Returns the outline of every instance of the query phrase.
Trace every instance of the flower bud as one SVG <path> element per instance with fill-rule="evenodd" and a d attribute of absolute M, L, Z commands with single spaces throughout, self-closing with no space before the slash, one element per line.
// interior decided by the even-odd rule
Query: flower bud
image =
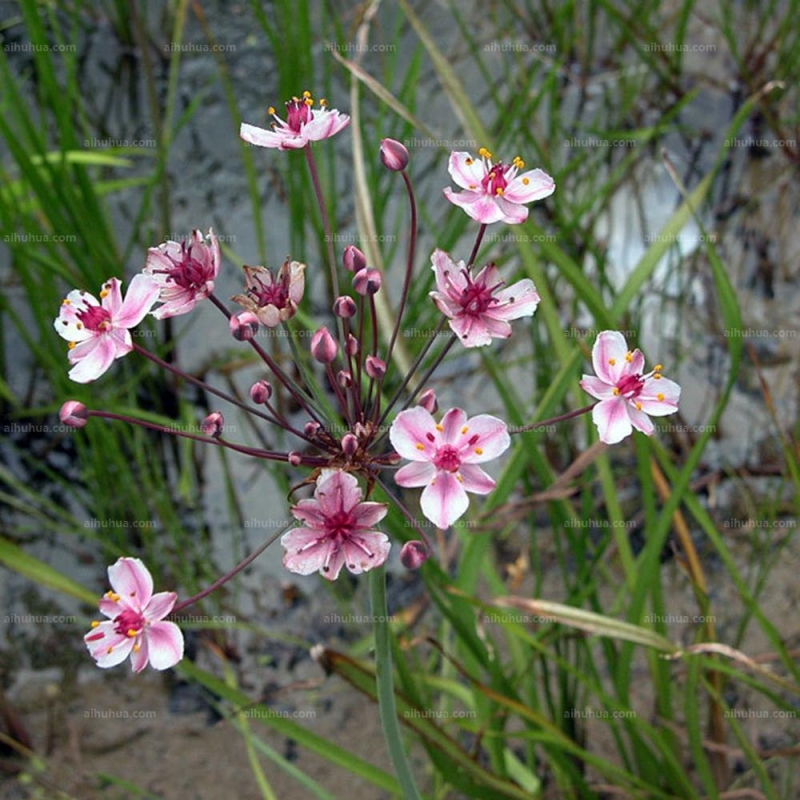
<path fill-rule="evenodd" d="M 250 389 L 250 397 L 253 402 L 259 405 L 264 404 L 269 401 L 273 393 L 272 387 L 270 383 L 264 380 L 259 380 L 252 385 Z"/>
<path fill-rule="evenodd" d="M 348 334 L 347 338 L 346 347 L 346 351 L 349 356 L 353 357 L 357 355 L 359 351 L 359 343 L 353 334 Z"/>
<path fill-rule="evenodd" d="M 365 267 L 366 267 L 366 258 L 363 252 L 358 248 L 353 245 L 349 245 L 345 247 L 343 257 L 343 262 L 346 269 L 351 272 L 357 272 Z"/>
<path fill-rule="evenodd" d="M 382 379 L 386 373 L 386 363 L 380 358 L 371 355 L 366 357 L 365 367 L 365 371 L 370 378 L 377 379 Z"/>
<path fill-rule="evenodd" d="M 78 401 L 71 400 L 65 402 L 60 409 L 59 416 L 62 423 L 75 428 L 82 428 L 87 424 L 89 415 L 87 407 Z"/>
<path fill-rule="evenodd" d="M 205 418 L 201 424 L 201 431 L 206 435 L 214 438 L 218 438 L 221 436 L 224 425 L 224 416 L 219 412 L 212 412 Z"/>
<path fill-rule="evenodd" d="M 414 570 L 419 569 L 422 565 L 429 557 L 429 552 L 424 543 L 418 540 L 413 540 L 405 543 L 401 549 L 400 558 L 402 564 L 408 569 Z"/>
<path fill-rule="evenodd" d="M 260 323 L 258 317 L 252 312 L 246 311 L 236 315 L 232 315 L 229 321 L 230 331 L 233 337 L 240 341 L 246 341 L 254 338 L 258 330 Z"/>
<path fill-rule="evenodd" d="M 342 437 L 341 444 L 342 450 L 348 457 L 352 457 L 358 450 L 359 444 L 357 437 L 352 433 L 349 432 Z"/>
<path fill-rule="evenodd" d="M 340 370 L 337 375 L 337 382 L 340 387 L 345 389 L 349 388 L 353 385 L 352 372 L 345 370 Z"/>
<path fill-rule="evenodd" d="M 429 413 L 434 414 L 438 411 L 438 402 L 435 393 L 432 389 L 427 389 L 418 397 L 417 405 L 426 409 Z"/>
<path fill-rule="evenodd" d="M 357 313 L 357 307 L 355 302 L 350 296 L 339 296 L 334 303 L 333 308 L 335 315 L 341 318 L 351 318 Z"/>
<path fill-rule="evenodd" d="M 329 331 L 327 327 L 323 326 L 313 334 L 311 341 L 311 353 L 314 359 L 323 364 L 330 364 L 336 359 L 338 352 L 338 344 Z"/>
<path fill-rule="evenodd" d="M 382 279 L 380 272 L 373 268 L 364 268 L 355 274 L 353 281 L 353 286 L 356 292 L 363 296 L 368 294 L 372 295 L 376 293 L 381 289 Z"/>
<path fill-rule="evenodd" d="M 320 423 L 314 421 L 310 421 L 304 424 L 304 432 L 307 437 L 312 438 L 317 434 L 320 428 Z"/>
<path fill-rule="evenodd" d="M 408 166 L 409 160 L 409 153 L 406 147 L 398 141 L 390 138 L 386 138 L 381 141 L 380 150 L 380 156 L 382 164 L 388 169 L 392 171 L 402 171 Z"/>
<path fill-rule="evenodd" d="M 295 451 L 291 451 L 293 452 L 288 453 L 288 463 L 293 466 L 299 466 L 302 462 L 302 455 Z"/>

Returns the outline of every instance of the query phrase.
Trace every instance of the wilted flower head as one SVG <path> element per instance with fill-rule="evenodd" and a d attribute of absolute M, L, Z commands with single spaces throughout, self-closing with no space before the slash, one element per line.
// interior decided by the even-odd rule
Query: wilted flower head
<path fill-rule="evenodd" d="M 142 321 L 158 298 L 159 285 L 153 278 L 140 274 L 133 277 L 123 302 L 121 291 L 121 282 L 114 277 L 105 282 L 100 293 L 101 301 L 86 292 L 78 290 L 71 291 L 62 303 L 59 315 L 54 324 L 56 330 L 69 344 L 68 360 L 73 366 L 69 373 L 71 380 L 80 383 L 87 383 L 99 377 L 110 367 L 114 360 L 127 354 L 134 348 L 129 330 Z"/>
<path fill-rule="evenodd" d="M 194 230 L 189 241 L 176 242 L 171 240 L 149 250 L 143 272 L 157 281 L 160 288 L 158 300 L 164 304 L 151 313 L 155 318 L 162 319 L 190 312 L 199 300 L 206 298 L 213 290 L 221 262 L 221 255 L 218 241 L 212 230 L 208 232 L 208 244 L 200 230 Z"/>
<path fill-rule="evenodd" d="M 387 505 L 375 502 L 361 502 L 362 492 L 355 477 L 341 470 L 323 469 L 317 480 L 313 499 L 302 500 L 291 509 L 293 516 L 305 524 L 284 534 L 280 542 L 286 550 L 284 565 L 292 572 L 306 576 L 317 571 L 330 581 L 337 578 L 343 565 L 352 573 L 359 574 L 381 565 L 386 561 L 391 546 L 388 537 L 383 533 L 371 529 L 387 514 Z"/>
<path fill-rule="evenodd" d="M 531 279 L 524 279 L 507 288 L 501 288 L 503 283 L 494 264 L 487 265 L 475 276 L 465 268 L 463 260 L 455 264 L 444 251 L 438 249 L 431 255 L 438 290 L 430 293 L 441 312 L 450 319 L 449 325 L 467 348 L 488 345 L 492 338 L 510 338 L 511 328 L 507 321 L 533 315 L 540 300 Z"/>
<path fill-rule="evenodd" d="M 447 412 L 439 424 L 424 407 L 418 406 L 399 413 L 390 429 L 390 441 L 399 455 L 413 462 L 401 468 L 395 475 L 396 484 L 405 487 L 425 487 L 420 500 L 422 513 L 439 528 L 445 529 L 463 515 L 468 507 L 467 492 L 487 494 L 495 487 L 495 481 L 476 464 L 497 458 L 510 446 L 510 439 L 506 424 L 491 415 L 480 415 L 469 419 L 462 409 L 454 408 Z"/>
<path fill-rule="evenodd" d="M 328 109 L 325 99 L 320 100 L 320 108 L 313 109 L 314 102 L 311 93 L 306 90 L 301 98 L 295 97 L 286 103 L 286 120 L 281 119 L 274 108 L 270 108 L 269 113 L 273 116 L 272 131 L 244 123 L 240 126 L 240 138 L 253 145 L 284 150 L 302 149 L 311 142 L 326 139 L 343 130 L 350 123 L 350 117 L 334 109 Z"/>
<path fill-rule="evenodd" d="M 273 327 L 294 316 L 303 297 L 305 286 L 304 272 L 305 264 L 288 260 L 281 266 L 276 277 L 272 270 L 261 266 L 245 266 L 246 286 L 245 293 L 234 296 L 232 300 L 257 316 L 261 323 L 268 327 Z"/>
<path fill-rule="evenodd" d="M 465 191 L 458 193 L 449 188 L 443 191 L 448 200 L 463 209 L 470 217 L 483 224 L 488 224 L 501 221 L 511 224 L 522 223 L 527 219 L 528 211 L 524 204 L 547 197 L 555 190 L 554 180 L 539 168 L 517 175 L 518 171 L 524 168 L 524 162 L 516 156 L 511 164 L 505 165 L 500 161 L 493 165 L 491 152 L 481 147 L 478 160 L 466 152 L 454 152 L 450 155 L 448 170 L 454 182 Z"/>
<path fill-rule="evenodd" d="M 152 575 L 138 558 L 121 558 L 107 569 L 111 588 L 99 602 L 99 609 L 109 620 L 92 623 L 92 630 L 83 637 L 92 656 L 102 669 L 116 666 L 130 656 L 134 672 L 140 672 L 150 663 L 156 670 L 164 670 L 177 664 L 183 656 L 183 635 L 175 623 L 161 621 L 171 612 L 178 596 L 173 592 L 153 593 Z"/>
<path fill-rule="evenodd" d="M 640 350 L 629 351 L 624 336 L 616 331 L 604 331 L 598 335 L 592 350 L 592 360 L 596 376 L 584 375 L 580 384 L 585 391 L 600 401 L 592 410 L 593 420 L 598 429 L 600 439 L 607 444 L 614 444 L 631 434 L 633 427 L 649 436 L 654 432 L 654 425 L 648 416 L 665 416 L 677 411 L 681 390 L 679 385 L 661 375 L 661 365 L 656 365 L 651 372 L 643 375 L 644 357 Z"/>

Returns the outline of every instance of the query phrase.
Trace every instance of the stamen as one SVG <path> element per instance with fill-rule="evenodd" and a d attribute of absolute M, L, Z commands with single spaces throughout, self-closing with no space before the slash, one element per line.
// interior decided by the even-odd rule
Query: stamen
<path fill-rule="evenodd" d="M 72 305 L 71 300 L 65 298 L 62 302 L 62 305 Z"/>
<path fill-rule="evenodd" d="M 640 401 L 636 401 L 635 404 L 637 410 L 641 410 L 642 408 L 642 404 Z"/>
<path fill-rule="evenodd" d="M 666 398 L 665 397 L 663 393 L 659 393 L 658 395 L 657 393 L 657 399 L 658 401 L 662 401 Z"/>
<path fill-rule="evenodd" d="M 100 298 L 103 299 L 109 294 L 109 290 L 105 289 L 103 289 L 100 293 Z"/>
<path fill-rule="evenodd" d="M 268 112 L 270 115 L 274 115 L 276 114 L 276 110 L 275 107 L 271 106 L 268 108 Z"/>
<path fill-rule="evenodd" d="M 424 450 L 425 449 L 425 445 L 421 443 L 417 443 L 416 445 L 416 449 L 420 450 Z"/>
<path fill-rule="evenodd" d="M 441 432 L 444 430 L 443 426 L 439 423 L 435 425 L 437 431 Z"/>
<path fill-rule="evenodd" d="M 328 102 L 325 98 L 321 98 L 319 102 L 320 106 L 323 108 L 327 107 L 328 103 Z"/>
<path fill-rule="evenodd" d="M 659 372 L 663 371 L 663 367 L 661 364 L 657 364 L 653 369 L 654 372 Z"/>
<path fill-rule="evenodd" d="M 496 195 L 498 196 L 502 196 L 504 192 L 503 188 L 501 187 L 497 187 L 495 191 Z"/>
<path fill-rule="evenodd" d="M 69 342 L 68 344 L 68 348 L 70 349 L 74 349 L 77 345 L 77 343 L 75 342 Z"/>
<path fill-rule="evenodd" d="M 614 387 L 613 389 L 613 393 L 615 396 L 619 396 L 620 395 L 620 391 L 618 387 Z"/>
<path fill-rule="evenodd" d="M 487 148 L 483 147 L 481 147 L 478 152 L 479 155 L 484 158 L 490 160 L 492 159 L 492 155 L 488 150 Z"/>
<path fill-rule="evenodd" d="M 523 185 L 529 185 L 530 181 L 530 179 L 526 177 L 521 179 L 523 180 L 522 181 Z"/>
<path fill-rule="evenodd" d="M 663 378 L 663 376 L 659 373 L 655 373 L 653 376 L 654 380 L 659 380 Z"/>
<path fill-rule="evenodd" d="M 467 157 L 465 160 L 465 164 L 469 166 L 473 164 L 475 160 L 470 157 Z"/>
<path fill-rule="evenodd" d="M 612 366 L 615 366 L 616 364 L 616 359 L 612 358 L 608 359 L 608 364 Z"/>
<path fill-rule="evenodd" d="M 482 455 L 484 451 L 483 450 L 482 448 L 475 448 L 474 452 L 478 455 Z"/>
<path fill-rule="evenodd" d="M 108 646 L 106 653 L 110 655 L 113 651 L 113 646 Z"/>
<path fill-rule="evenodd" d="M 303 92 L 303 97 L 306 99 L 308 99 L 312 97 L 312 93 L 308 90 L 307 90 Z"/>
<path fill-rule="evenodd" d="M 629 350 L 626 354 L 625 358 L 628 363 L 632 362 L 633 358 L 633 356 L 631 352 Z"/>
<path fill-rule="evenodd" d="M 461 430 L 461 434 L 464 435 L 468 432 L 468 427 L 465 425 Z"/>
<path fill-rule="evenodd" d="M 120 599 L 120 595 L 112 591 L 108 591 L 105 595 L 106 598 L 114 602 L 118 602 Z"/>
<path fill-rule="evenodd" d="M 133 647 L 133 651 L 137 653 L 139 652 L 141 648 L 141 644 L 137 642 Z"/>
<path fill-rule="evenodd" d="M 96 620 L 93 620 L 91 623 L 91 627 L 94 628 L 98 627 L 100 624 L 100 622 Z"/>
<path fill-rule="evenodd" d="M 133 638 L 137 635 L 137 631 L 133 629 L 129 629 L 126 634 L 129 638 Z"/>

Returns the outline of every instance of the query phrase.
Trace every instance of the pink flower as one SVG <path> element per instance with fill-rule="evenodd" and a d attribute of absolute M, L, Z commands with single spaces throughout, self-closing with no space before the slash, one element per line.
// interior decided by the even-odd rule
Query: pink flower
<path fill-rule="evenodd" d="M 169 241 L 148 250 L 148 255 L 143 272 L 157 280 L 160 287 L 159 301 L 164 304 L 152 312 L 153 316 L 160 319 L 181 315 L 190 312 L 199 300 L 206 298 L 213 290 L 221 262 L 221 255 L 218 240 L 210 229 L 207 244 L 200 230 L 194 230 L 190 242 Z"/>
<path fill-rule="evenodd" d="M 528 209 L 523 205 L 546 197 L 553 193 L 555 186 L 553 179 L 539 168 L 517 175 L 518 170 L 524 168 L 524 162 L 516 156 L 510 165 L 505 165 L 501 162 L 491 163 L 492 156 L 485 147 L 479 150 L 480 159 L 476 160 L 467 152 L 451 152 L 448 170 L 454 182 L 465 191 L 458 193 L 449 188 L 443 191 L 448 200 L 463 209 L 470 217 L 483 224 L 488 224 L 501 221 L 511 224 L 522 223 L 527 219 Z"/>
<path fill-rule="evenodd" d="M 305 91 L 302 98 L 293 97 L 286 105 L 287 121 L 278 117 L 274 108 L 270 108 L 269 112 L 274 118 L 271 131 L 245 123 L 240 126 L 240 138 L 253 145 L 284 150 L 302 149 L 312 142 L 329 138 L 344 129 L 350 123 L 350 117 L 334 109 L 328 110 L 326 100 L 320 100 L 320 109 L 312 110 L 313 100 L 310 92 Z"/>
<path fill-rule="evenodd" d="M 305 264 L 287 259 L 279 270 L 276 277 L 272 270 L 264 267 L 244 266 L 246 281 L 245 293 L 234 296 L 232 300 L 257 316 L 261 323 L 268 327 L 273 327 L 294 316 L 304 294 L 305 283 L 304 276 Z"/>
<path fill-rule="evenodd" d="M 621 333 L 614 331 L 603 331 L 598 336 L 592 349 L 592 360 L 596 376 L 584 375 L 580 384 L 585 391 L 600 401 L 592 410 L 593 420 L 598 429 L 600 440 L 608 444 L 615 444 L 632 433 L 632 427 L 650 436 L 654 431 L 654 426 L 648 416 L 662 416 L 677 412 L 681 389 L 679 385 L 661 375 L 661 365 L 656 365 L 651 372 L 643 375 L 644 357 L 640 350 L 629 351 L 625 339 Z"/>
<path fill-rule="evenodd" d="M 467 348 L 488 345 L 493 337 L 507 338 L 512 334 L 508 321 L 533 314 L 540 300 L 532 280 L 524 279 L 507 288 L 499 290 L 503 283 L 494 264 L 487 265 L 474 277 L 466 270 L 463 260 L 455 264 L 444 251 L 437 249 L 431 256 L 438 290 L 430 293 L 441 312 L 450 319 L 449 325 Z"/>
<path fill-rule="evenodd" d="M 405 487 L 426 486 L 421 497 L 421 508 L 424 515 L 439 528 L 445 529 L 463 515 L 469 506 L 466 492 L 488 494 L 494 487 L 496 482 L 476 464 L 496 458 L 510 446 L 510 439 L 505 422 L 489 415 L 480 415 L 469 419 L 462 409 L 454 408 L 447 412 L 439 425 L 425 408 L 418 406 L 398 414 L 390 429 L 390 439 L 399 456 L 414 462 L 401 468 L 395 476 L 396 484 Z"/>
<path fill-rule="evenodd" d="M 285 533 L 280 542 L 286 550 L 283 562 L 287 569 L 297 574 L 308 575 L 318 570 L 322 576 L 330 580 L 335 580 L 345 564 L 351 573 L 358 574 L 379 566 L 386 561 L 391 546 L 386 534 L 370 529 L 387 514 L 387 505 L 375 502 L 361 502 L 362 492 L 355 477 L 341 470 L 323 469 L 316 482 L 314 498 L 302 500 L 290 510 L 295 518 L 307 524 Z"/>
<path fill-rule="evenodd" d="M 69 361 L 73 366 L 68 375 L 75 382 L 86 383 L 97 379 L 108 369 L 115 359 L 122 357 L 133 349 L 129 330 L 142 321 L 157 299 L 159 291 L 158 283 L 150 277 L 137 274 L 132 280 L 124 301 L 121 294 L 121 282 L 114 277 L 105 282 L 100 293 L 101 301 L 86 292 L 79 290 L 72 290 L 62 303 L 59 315 L 53 324 L 59 334 L 69 341 Z"/>
<path fill-rule="evenodd" d="M 92 630 L 83 637 L 92 656 L 100 668 L 109 668 L 118 665 L 130 655 L 133 669 L 138 674 L 150 663 L 156 670 L 164 670 L 177 664 L 183 656 L 184 641 L 182 633 L 175 623 L 161 621 L 170 613 L 178 596 L 173 592 L 162 592 L 154 595 L 151 574 L 138 558 L 121 558 L 107 570 L 112 589 L 99 602 L 99 609 L 109 620 L 92 622 Z"/>

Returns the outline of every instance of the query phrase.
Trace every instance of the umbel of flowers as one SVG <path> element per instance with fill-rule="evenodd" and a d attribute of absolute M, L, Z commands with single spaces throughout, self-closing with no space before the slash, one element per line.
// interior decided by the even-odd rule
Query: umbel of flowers
<path fill-rule="evenodd" d="M 319 278 L 307 265 L 288 259 L 277 271 L 261 266 L 245 266 L 243 290 L 232 298 L 233 310 L 214 293 L 222 258 L 215 233 L 196 230 L 184 242 L 167 241 L 149 250 L 141 273 L 132 278 L 123 296 L 123 281 L 109 277 L 97 297 L 78 289 L 68 292 L 54 325 L 69 344 L 70 378 L 81 384 L 100 379 L 118 358 L 134 352 L 204 390 L 212 397 L 251 414 L 258 422 L 282 429 L 295 444 L 288 451 L 255 447 L 227 438 L 222 411 L 212 410 L 192 432 L 68 401 L 62 405 L 61 421 L 80 429 L 93 417 L 125 422 L 308 471 L 313 495 L 297 501 L 289 510 L 296 523 L 282 537 L 285 567 L 293 573 L 336 579 L 343 568 L 357 575 L 384 564 L 392 546 L 381 526 L 389 505 L 369 499 L 376 488 L 404 514 L 421 538 L 404 544 L 400 561 L 409 568 L 419 568 L 433 551 L 420 522 L 392 486 L 421 489 L 419 510 L 436 528 L 447 529 L 467 511 L 471 495 L 489 495 L 496 483 L 482 466 L 504 455 L 512 441 L 504 420 L 456 407 L 439 412 L 436 396 L 426 385 L 436 367 L 455 344 L 474 349 L 511 336 L 513 322 L 533 315 L 540 300 L 532 280 L 509 283 L 495 264 L 475 264 L 486 226 L 496 223 L 521 224 L 528 216 L 528 203 L 548 197 L 556 189 L 553 179 L 540 169 L 524 171 L 523 160 L 496 161 L 484 147 L 475 156 L 461 151 L 450 154 L 449 173 L 461 191 L 443 190 L 446 198 L 480 224 L 470 256 L 459 261 L 437 248 L 430 257 L 436 288 L 429 294 L 442 316 L 408 374 L 402 373 L 393 357 L 417 263 L 417 215 L 406 147 L 386 138 L 378 153 L 384 167 L 401 175 L 410 210 L 407 262 L 393 331 L 380 332 L 375 300 L 384 278 L 352 244 L 338 256 L 328 247 L 331 296 L 329 324 L 321 324 L 294 357 L 306 361 L 299 370 L 285 368 L 258 341 L 262 330 L 287 325 L 303 302 L 306 280 Z M 107 620 L 95 623 L 84 639 L 99 667 L 111 667 L 130 657 L 133 670 L 170 668 L 182 658 L 183 642 L 178 626 L 164 618 L 194 603 L 237 574 L 262 552 L 271 540 L 203 592 L 178 604 L 175 592 L 154 593 L 151 575 L 138 558 L 123 558 L 109 568 L 110 589 L 98 607 Z M 149 315 L 159 320 L 189 313 L 201 302 L 212 303 L 226 319 L 230 334 L 262 359 L 265 375 L 249 388 L 249 403 L 207 384 L 133 341 L 130 331 Z M 558 419 L 591 412 L 602 442 L 615 443 L 637 429 L 650 436 L 654 429 L 649 417 L 675 412 L 681 388 L 662 376 L 660 365 L 645 374 L 642 352 L 629 349 L 620 333 L 609 331 L 599 334 L 591 356 L 596 376 L 585 375 L 580 385 L 598 401 Z M 240 138 L 258 147 L 304 151 L 329 243 L 334 241 L 311 146 L 344 130 L 351 120 L 307 92 L 287 102 L 285 120 L 270 108 L 271 129 L 242 124 Z M 286 393 L 301 411 L 290 418 L 273 399 L 276 391 Z M 326 395 L 332 395 L 336 412 L 331 416 Z"/>

